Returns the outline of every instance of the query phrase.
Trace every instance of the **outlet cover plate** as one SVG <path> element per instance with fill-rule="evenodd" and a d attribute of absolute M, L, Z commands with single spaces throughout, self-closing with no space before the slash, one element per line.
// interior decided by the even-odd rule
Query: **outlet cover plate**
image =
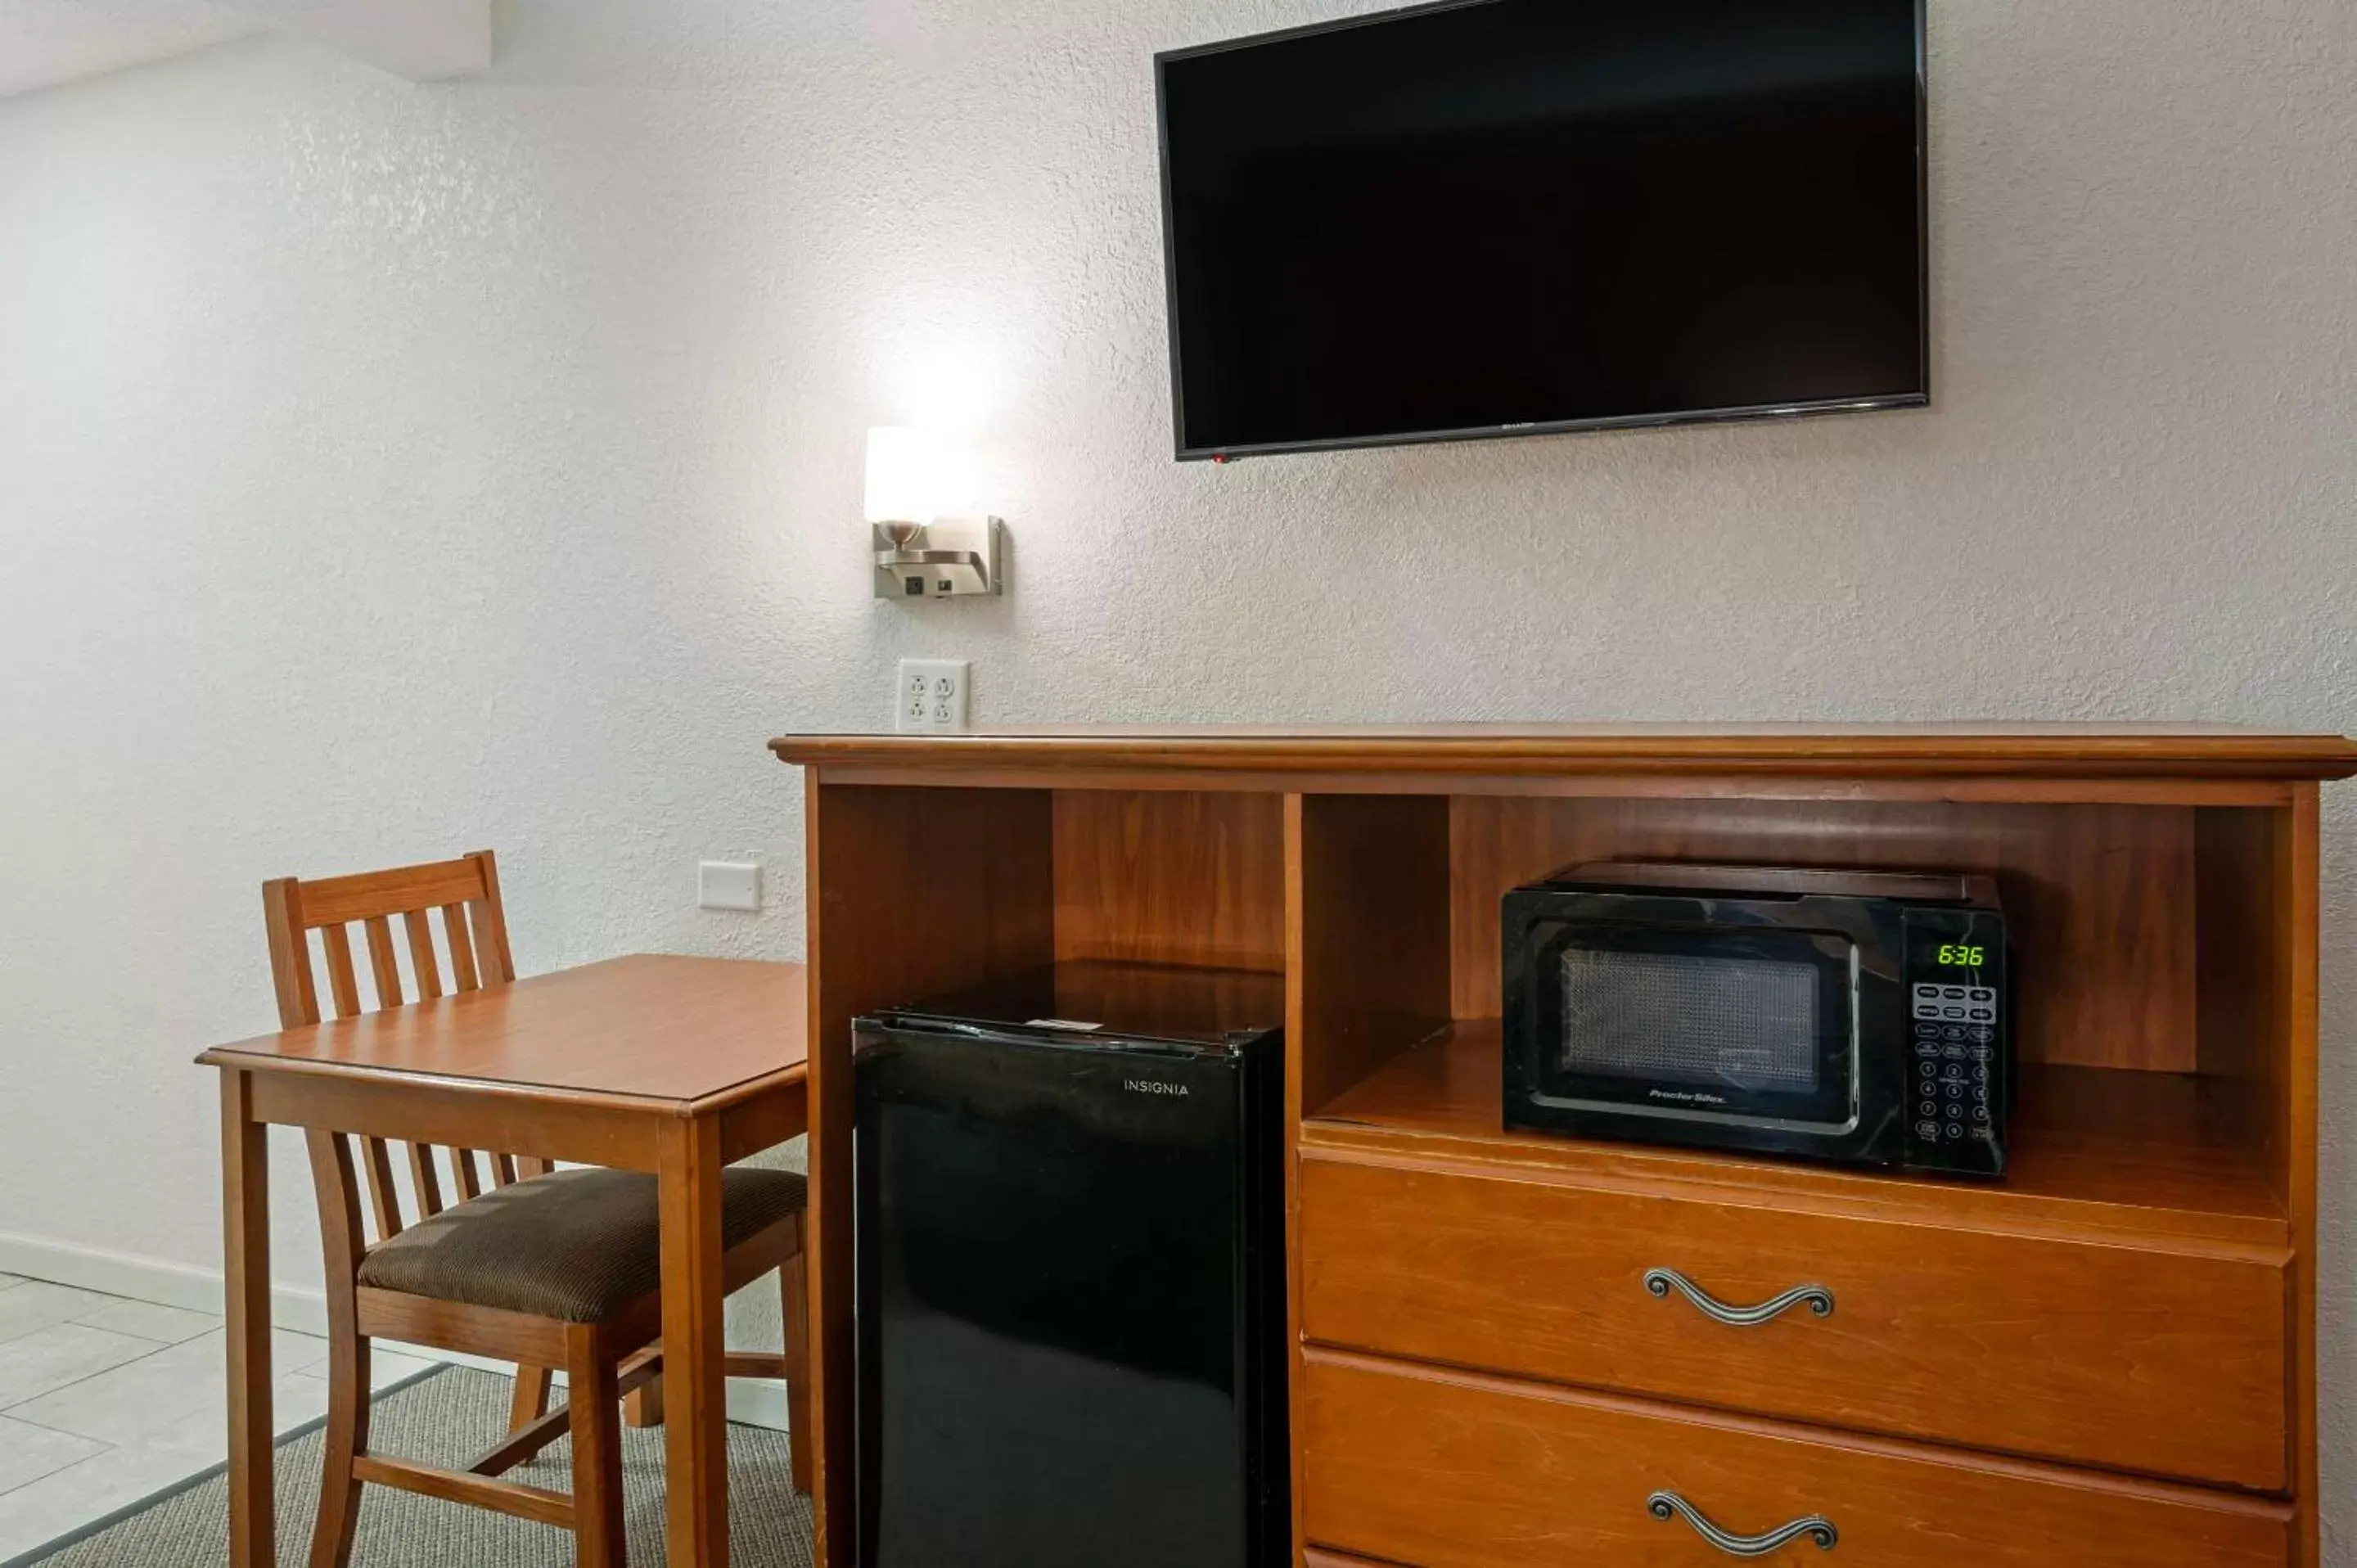
<path fill-rule="evenodd" d="M 759 913 L 761 907 L 760 886 L 761 868 L 759 863 L 706 862 L 699 865 L 699 902 L 701 908 Z"/>
<path fill-rule="evenodd" d="M 971 662 L 961 660 L 900 660 L 894 686 L 895 729 L 903 733 L 953 733 L 968 728 Z"/>

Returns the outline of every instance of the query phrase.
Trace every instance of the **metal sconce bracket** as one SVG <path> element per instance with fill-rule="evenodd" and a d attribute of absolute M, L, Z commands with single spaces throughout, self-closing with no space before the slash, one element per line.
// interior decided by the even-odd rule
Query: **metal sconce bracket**
<path fill-rule="evenodd" d="M 963 596 L 1004 595 L 1006 556 L 1004 522 L 996 518 L 941 519 L 926 525 L 889 522 L 871 524 L 875 564 L 875 597 L 907 602 Z"/>

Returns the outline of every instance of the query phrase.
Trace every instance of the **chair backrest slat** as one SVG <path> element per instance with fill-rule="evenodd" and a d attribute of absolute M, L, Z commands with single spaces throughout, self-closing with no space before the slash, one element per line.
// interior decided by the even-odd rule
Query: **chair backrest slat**
<path fill-rule="evenodd" d="M 404 1228 L 399 1192 L 395 1186 L 390 1149 L 384 1139 L 365 1136 L 360 1140 L 362 1165 L 365 1174 L 371 1210 L 375 1222 L 378 1243 L 398 1237 Z"/>
<path fill-rule="evenodd" d="M 413 1143 L 408 1145 L 413 1188 L 416 1197 L 421 1218 L 430 1218 L 440 1213 L 446 1208 L 434 1149 L 428 1145 Z"/>
<path fill-rule="evenodd" d="M 355 1017 L 361 1012 L 348 926 L 337 925 L 320 929 L 320 938 L 329 981 L 332 1002 L 339 1020 Z"/>
<path fill-rule="evenodd" d="M 457 1189 L 462 1201 L 481 1196 L 484 1189 L 475 1151 L 462 1148 L 452 1148 L 449 1152 L 454 1170 Z"/>
<path fill-rule="evenodd" d="M 472 992 L 480 986 L 469 933 L 466 908 L 462 905 L 441 906 L 442 922 L 451 963 L 453 988 L 459 993 Z"/>
<path fill-rule="evenodd" d="M 404 920 L 419 1000 L 436 1000 L 444 993 L 427 911 L 422 908 L 404 912 Z"/>
<path fill-rule="evenodd" d="M 380 1008 L 402 1005 L 405 1000 L 401 982 L 397 957 L 393 943 L 389 922 L 382 915 L 361 921 Z"/>
<path fill-rule="evenodd" d="M 392 920 L 400 918 L 416 1003 L 511 983 L 514 977 L 493 854 L 480 851 L 457 860 L 312 882 L 281 879 L 264 887 L 265 920 L 282 1026 L 293 1028 L 322 1022 L 309 936 L 316 930 L 335 1018 L 349 1020 L 363 1014 L 350 927 L 361 927 L 378 1009 L 408 1004 Z M 350 1216 L 351 1255 L 366 1252 L 370 1228 L 378 1245 L 400 1234 L 408 1221 L 394 1172 L 398 1157 L 387 1139 L 341 1134 L 313 1142 L 315 1174 L 340 1195 L 322 1213 Z M 423 1219 L 481 1193 L 490 1188 L 548 1172 L 549 1162 L 506 1153 L 450 1152 L 450 1187 L 445 1187 L 436 1149 L 411 1143 L 404 1163 L 416 1217 Z M 434 941 L 433 914 L 440 911 L 447 971 Z"/>

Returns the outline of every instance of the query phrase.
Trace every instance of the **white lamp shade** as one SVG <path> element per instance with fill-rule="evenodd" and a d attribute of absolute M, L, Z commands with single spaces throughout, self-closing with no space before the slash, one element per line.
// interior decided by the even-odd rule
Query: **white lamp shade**
<path fill-rule="evenodd" d="M 944 514 L 955 499 L 953 493 L 958 484 L 956 456 L 950 445 L 931 433 L 903 427 L 876 427 L 868 432 L 866 478 L 866 519 L 870 522 L 929 522 Z"/>

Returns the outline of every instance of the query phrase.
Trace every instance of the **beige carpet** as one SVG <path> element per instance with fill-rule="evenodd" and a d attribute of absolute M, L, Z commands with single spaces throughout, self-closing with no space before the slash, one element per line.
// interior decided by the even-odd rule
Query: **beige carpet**
<path fill-rule="evenodd" d="M 382 1488 L 364 1488 L 351 1568 L 569 1568 L 575 1561 L 570 1532 Z M 220 1568 L 226 1563 L 226 1488 L 217 1474 L 64 1546 L 20 1562 L 55 1568 Z M 371 1447 L 382 1452 L 453 1466 L 489 1444 L 504 1429 L 511 1385 L 503 1378 L 454 1368 L 393 1391 L 373 1405 Z M 808 1503 L 791 1489 L 787 1435 L 759 1428 L 730 1427 L 732 1561 L 739 1568 L 810 1568 L 811 1517 Z M 624 1457 L 631 1563 L 642 1568 L 664 1563 L 662 1433 L 626 1431 Z M 280 1563 L 286 1568 L 306 1563 L 319 1472 L 319 1436 L 316 1430 L 281 1444 L 277 1463 Z M 569 1443 L 560 1443 L 511 1477 L 552 1489 L 570 1490 Z"/>

